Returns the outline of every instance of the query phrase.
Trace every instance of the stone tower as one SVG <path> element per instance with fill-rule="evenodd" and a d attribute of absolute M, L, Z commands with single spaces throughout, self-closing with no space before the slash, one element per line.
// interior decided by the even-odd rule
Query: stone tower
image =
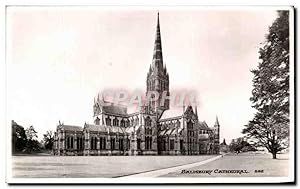
<path fill-rule="evenodd" d="M 220 150 L 219 148 L 220 140 L 220 125 L 218 119 L 218 117 L 216 117 L 216 121 L 215 122 L 213 130 L 214 128 L 214 153 L 219 154 Z"/>
<path fill-rule="evenodd" d="M 169 99 L 167 99 L 162 102 L 163 95 L 168 96 L 169 96 L 169 75 L 167 71 L 166 67 L 163 62 L 162 47 L 160 29 L 159 16 L 159 12 L 158 14 L 157 21 L 156 34 L 155 39 L 153 56 L 152 63 L 150 66 L 149 71 L 147 75 L 147 95 L 153 96 L 152 90 L 158 93 L 159 97 L 157 101 L 152 101 L 150 104 L 150 108 L 157 113 L 158 118 L 160 118 L 164 111 L 169 109 Z"/>

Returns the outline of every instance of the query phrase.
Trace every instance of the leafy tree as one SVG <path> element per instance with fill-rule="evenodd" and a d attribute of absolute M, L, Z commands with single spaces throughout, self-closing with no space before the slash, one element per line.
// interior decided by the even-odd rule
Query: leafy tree
<path fill-rule="evenodd" d="M 250 144 L 246 141 L 245 142 L 244 138 L 240 137 L 240 138 L 235 139 L 237 140 L 232 140 L 232 141 L 229 146 L 230 151 L 233 152 L 241 152 L 256 151 L 256 148 Z"/>
<path fill-rule="evenodd" d="M 44 139 L 43 137 L 44 145 L 46 150 L 52 150 L 54 141 L 54 135 L 53 131 L 47 131 L 45 135 L 44 133 Z"/>
<path fill-rule="evenodd" d="M 273 156 L 273 159 L 276 159 L 276 154 L 282 150 L 288 148 L 289 138 L 289 11 L 278 11 L 278 16 L 269 29 L 269 32 L 266 37 L 266 41 L 263 43 L 263 47 L 259 51 L 259 57 L 260 61 L 257 69 L 250 71 L 254 74 L 252 96 L 250 100 L 253 104 L 253 106 L 257 111 L 253 119 L 246 126 L 243 130 L 243 133 L 249 137 L 256 138 L 258 145 L 266 147 Z"/>
<path fill-rule="evenodd" d="M 29 153 L 34 152 L 39 152 L 41 149 L 40 143 L 37 140 L 37 133 L 34 128 L 35 127 L 31 126 L 25 130 L 25 132 L 27 140 L 25 151 Z"/>
<path fill-rule="evenodd" d="M 17 152 L 21 152 L 25 149 L 27 141 L 27 140 L 24 128 L 16 123 L 17 122 L 12 121 L 12 152 L 13 154 Z"/>
<path fill-rule="evenodd" d="M 37 133 L 32 125 L 29 128 L 25 129 L 14 121 L 12 121 L 12 152 L 13 154 L 21 152 L 24 153 L 40 152 L 42 148 L 40 142 L 38 142 L 37 137 Z"/>
<path fill-rule="evenodd" d="M 27 140 L 33 140 L 37 139 L 37 133 L 34 128 L 35 127 L 31 126 L 30 127 L 26 129 L 26 134 Z"/>
<path fill-rule="evenodd" d="M 240 138 L 239 138 L 235 140 L 234 139 L 232 140 L 229 146 L 230 151 L 233 152 L 240 152 L 242 148 L 241 143 L 242 139 Z"/>

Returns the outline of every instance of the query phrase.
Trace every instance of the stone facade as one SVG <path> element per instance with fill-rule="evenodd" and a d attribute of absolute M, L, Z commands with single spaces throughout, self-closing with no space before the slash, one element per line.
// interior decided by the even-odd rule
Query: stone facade
<path fill-rule="evenodd" d="M 162 105 L 154 102 L 140 108 L 140 110 L 134 113 L 127 113 L 127 107 L 110 103 L 106 101 L 98 96 L 94 101 L 93 114 L 94 124 L 89 124 L 85 123 L 83 127 L 66 125 L 60 122 L 57 127 L 54 138 L 54 148 L 53 150 L 55 155 L 84 155 L 88 156 L 97 155 L 188 155 L 215 154 L 219 153 L 219 145 L 220 127 L 218 119 L 212 128 L 208 127 L 205 121 L 202 122 L 198 120 L 197 107 L 188 106 L 184 107 L 180 111 L 170 110 L 169 100 L 166 100 Z M 146 82 L 146 94 L 156 91 L 159 95 L 159 102 L 164 92 L 169 96 L 169 75 L 163 61 L 161 40 L 159 18 L 158 16 L 152 64 L 150 66 Z"/>

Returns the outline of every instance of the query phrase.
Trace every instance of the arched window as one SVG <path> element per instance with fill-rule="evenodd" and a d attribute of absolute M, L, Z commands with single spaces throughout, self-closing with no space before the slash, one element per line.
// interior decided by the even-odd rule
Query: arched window
<path fill-rule="evenodd" d="M 106 138 L 104 137 L 100 137 L 100 150 L 105 150 L 106 148 Z"/>
<path fill-rule="evenodd" d="M 77 138 L 74 138 L 74 143 L 75 143 L 76 140 L 76 148 L 78 151 L 79 147 L 79 137 L 75 137 Z M 74 148 L 75 148 L 75 144 L 74 144 Z"/>
<path fill-rule="evenodd" d="M 125 127 L 125 122 L 122 118 L 121 122 L 121 126 L 124 127 Z"/>
<path fill-rule="evenodd" d="M 120 138 L 119 141 L 119 150 L 122 151 L 124 150 L 124 147 L 123 138 Z"/>
<path fill-rule="evenodd" d="M 166 142 L 164 138 L 163 140 L 163 151 L 167 150 L 166 149 Z"/>
<path fill-rule="evenodd" d="M 146 128 L 145 131 L 145 135 L 152 135 L 152 129 L 150 128 Z"/>
<path fill-rule="evenodd" d="M 117 124 L 117 118 L 113 119 L 113 126 L 116 126 Z"/>
<path fill-rule="evenodd" d="M 182 138 L 180 141 L 180 149 L 182 152 L 183 148 L 183 144 L 184 142 Z"/>
<path fill-rule="evenodd" d="M 146 117 L 145 120 L 145 126 L 149 126 L 149 122 L 150 118 L 148 117 Z"/>
<path fill-rule="evenodd" d="M 74 147 L 74 139 L 75 138 L 71 137 L 71 145 L 70 146 L 72 150 Z"/>
<path fill-rule="evenodd" d="M 90 145 L 90 149 L 93 150 L 93 137 L 91 137 Z"/>
<path fill-rule="evenodd" d="M 106 118 L 106 125 L 111 126 L 111 120 L 108 116 L 108 118 Z"/>
<path fill-rule="evenodd" d="M 174 150 L 174 139 L 170 139 L 170 150 Z"/>
<path fill-rule="evenodd" d="M 146 136 L 145 139 L 145 148 L 147 151 L 148 147 L 148 136 Z"/>
<path fill-rule="evenodd" d="M 78 150 L 82 149 L 83 145 L 82 142 L 82 137 L 78 137 L 76 138 L 77 144 L 76 143 L 77 150 Z"/>
<path fill-rule="evenodd" d="M 97 144 L 98 140 L 96 136 L 94 139 L 94 149 L 97 150 Z"/>
<path fill-rule="evenodd" d="M 127 139 L 127 150 L 131 149 L 130 148 L 130 139 Z"/>
<path fill-rule="evenodd" d="M 80 139 L 81 138 L 77 137 L 77 148 L 79 151 L 80 147 Z"/>
<path fill-rule="evenodd" d="M 190 120 L 187 124 L 187 129 L 192 130 L 193 128 L 193 124 Z"/>
<path fill-rule="evenodd" d="M 152 133 L 151 125 L 152 121 L 150 117 L 146 117 L 145 120 L 145 135 L 151 135 Z"/>
<path fill-rule="evenodd" d="M 141 139 L 137 139 L 137 149 L 140 150 L 141 148 L 141 144 L 140 146 L 141 142 Z"/>
<path fill-rule="evenodd" d="M 67 137 L 66 144 L 66 148 L 69 149 L 70 147 L 70 137 Z"/>
<path fill-rule="evenodd" d="M 111 150 L 114 150 L 115 148 L 115 138 L 111 138 Z"/>
<path fill-rule="evenodd" d="M 97 148 L 97 137 L 92 137 L 91 140 L 91 150 L 96 150 Z"/>

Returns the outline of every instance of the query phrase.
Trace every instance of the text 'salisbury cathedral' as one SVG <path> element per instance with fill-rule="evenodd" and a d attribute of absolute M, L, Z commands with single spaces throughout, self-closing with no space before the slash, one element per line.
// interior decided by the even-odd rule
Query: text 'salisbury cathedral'
<path fill-rule="evenodd" d="M 217 118 L 213 128 L 208 127 L 205 121 L 199 121 L 197 111 L 197 107 L 187 106 L 182 108 L 181 112 L 169 110 L 169 102 L 167 99 L 162 106 L 151 102 L 147 107 L 140 108 L 140 111 L 131 114 L 127 113 L 127 107 L 113 104 L 103 106 L 104 99 L 98 97 L 94 103 L 94 124 L 89 124 L 85 123 L 83 128 L 78 126 L 72 126 L 59 123 L 54 138 L 54 148 L 53 150 L 55 155 L 83 155 L 87 156 L 96 155 L 189 155 L 212 154 L 219 154 L 220 125 Z M 164 90 L 169 94 L 169 75 L 163 61 L 160 31 L 159 14 L 158 16 L 153 58 L 147 77 L 147 94 L 152 91 L 157 91 L 161 96 Z"/>

